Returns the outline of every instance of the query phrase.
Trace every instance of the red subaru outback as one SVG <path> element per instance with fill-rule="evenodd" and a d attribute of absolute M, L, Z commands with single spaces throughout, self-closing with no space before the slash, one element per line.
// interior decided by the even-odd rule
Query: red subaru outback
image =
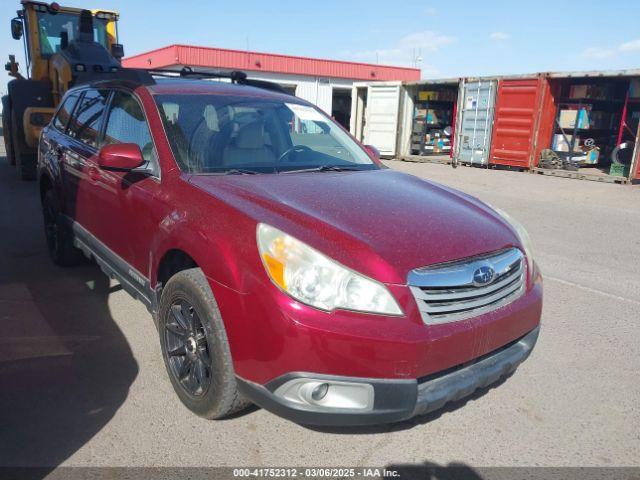
<path fill-rule="evenodd" d="M 330 118 L 305 101 L 235 75 L 232 83 L 187 79 L 155 79 L 140 72 L 139 79 L 95 82 L 70 90 L 40 140 L 39 177 L 46 237 L 51 257 L 59 265 L 74 264 L 82 252 L 149 308 L 156 322 L 167 372 L 178 396 L 189 409 L 206 418 L 223 418 L 251 402 L 300 423 L 345 425 L 396 422 L 435 410 L 509 374 L 531 353 L 538 335 L 542 302 L 542 283 L 524 229 L 511 219 L 469 195 L 384 167 L 370 147 L 363 147 Z"/>

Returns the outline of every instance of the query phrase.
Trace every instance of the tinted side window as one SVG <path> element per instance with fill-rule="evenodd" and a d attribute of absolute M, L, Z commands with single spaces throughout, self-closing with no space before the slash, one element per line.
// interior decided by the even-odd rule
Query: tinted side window
<path fill-rule="evenodd" d="M 119 91 L 116 91 L 113 98 L 108 116 L 104 140 L 105 144 L 122 143 L 135 143 L 140 147 L 144 160 L 150 161 L 156 158 L 151 135 L 142 109 L 139 103 L 135 100 L 131 94 Z"/>
<path fill-rule="evenodd" d="M 72 93 L 66 98 L 61 106 L 58 111 L 53 121 L 53 126 L 60 131 L 64 132 L 68 123 L 70 117 L 79 95 L 78 93 Z"/>
<path fill-rule="evenodd" d="M 75 112 L 69 128 L 69 135 L 91 146 L 96 147 L 98 146 L 102 116 L 105 109 L 109 94 L 109 90 L 87 90 L 81 100 Z"/>

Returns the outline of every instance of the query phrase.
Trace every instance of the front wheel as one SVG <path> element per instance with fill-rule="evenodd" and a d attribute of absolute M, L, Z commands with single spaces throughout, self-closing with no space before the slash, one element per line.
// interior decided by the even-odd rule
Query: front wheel
<path fill-rule="evenodd" d="M 227 338 L 220 312 L 207 280 L 199 267 L 181 271 L 171 277 L 162 291 L 158 317 L 161 347 L 164 360 L 173 388 L 184 405 L 199 416 L 210 419 L 217 419 L 225 417 L 243 409 L 249 404 L 238 392 Z"/>

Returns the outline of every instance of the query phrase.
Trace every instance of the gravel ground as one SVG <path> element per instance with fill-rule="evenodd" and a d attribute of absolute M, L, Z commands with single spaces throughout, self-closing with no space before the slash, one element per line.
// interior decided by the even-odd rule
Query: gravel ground
<path fill-rule="evenodd" d="M 439 413 L 400 424 L 375 428 L 308 429 L 256 408 L 228 421 L 209 422 L 192 415 L 179 403 L 166 376 L 152 320 L 145 308 L 111 283 L 93 265 L 67 270 L 57 269 L 48 261 L 43 237 L 36 184 L 20 182 L 4 159 L 0 159 L 0 324 L 3 330 L 0 344 L 0 465 L 43 466 L 199 466 L 366 465 L 421 464 L 487 466 L 607 466 L 640 464 L 640 358 L 638 354 L 640 298 L 640 188 L 545 177 L 539 175 L 428 164 L 389 162 L 391 167 L 461 189 L 511 213 L 529 228 L 546 282 L 542 333 L 535 351 L 511 378 Z"/>

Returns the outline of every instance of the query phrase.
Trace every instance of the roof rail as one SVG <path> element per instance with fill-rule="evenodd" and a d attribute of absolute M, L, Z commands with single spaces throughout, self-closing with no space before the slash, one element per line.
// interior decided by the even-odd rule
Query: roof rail
<path fill-rule="evenodd" d="M 223 78 L 230 79 L 232 83 L 237 84 L 251 86 L 258 88 L 269 90 L 289 95 L 291 94 L 279 84 L 267 81 L 247 78 L 247 74 L 243 71 L 219 72 L 205 72 L 195 71 L 190 67 L 186 66 L 179 70 L 165 69 L 152 69 L 146 70 L 151 76 L 173 77 L 205 79 L 219 79 Z"/>
<path fill-rule="evenodd" d="M 104 72 L 92 71 L 79 74 L 73 86 L 100 81 L 124 81 L 136 85 L 152 85 L 156 84 L 155 77 L 206 79 L 220 79 L 224 78 L 229 79 L 235 84 L 251 86 L 258 88 L 269 90 L 288 95 L 292 95 L 281 86 L 275 83 L 267 81 L 247 78 L 247 74 L 242 71 L 220 72 L 201 72 L 195 71 L 190 67 L 184 67 L 180 70 L 164 69 L 117 68 Z"/>
<path fill-rule="evenodd" d="M 106 71 L 91 71 L 80 73 L 72 85 L 74 86 L 101 81 L 123 81 L 134 84 L 143 85 L 151 85 L 155 83 L 153 78 L 145 69 L 132 69 L 119 67 Z"/>

